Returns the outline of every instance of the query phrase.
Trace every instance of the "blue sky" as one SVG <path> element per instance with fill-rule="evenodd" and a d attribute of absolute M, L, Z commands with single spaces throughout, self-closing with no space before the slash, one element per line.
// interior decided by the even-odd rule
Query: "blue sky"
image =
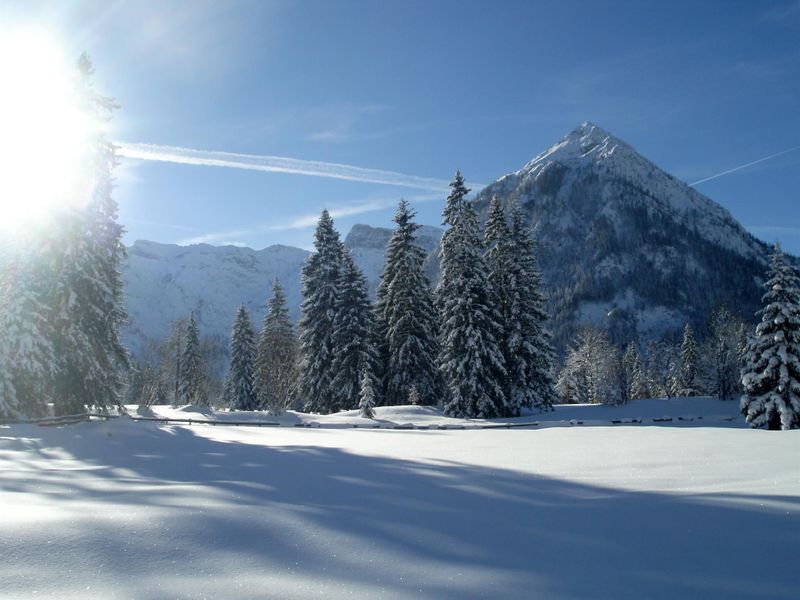
<path fill-rule="evenodd" d="M 121 104 L 112 125 L 115 141 L 332 162 L 447 181 L 459 167 L 470 182 L 485 183 L 516 169 L 585 120 L 599 124 L 681 179 L 691 182 L 800 145 L 800 1 L 615 2 L 587 1 L 468 2 L 464 1 L 114 2 L 0 3 L 6 23 L 36 23 L 51 30 L 75 55 L 86 49 L 95 61 L 97 85 Z M 344 233 L 356 222 L 389 226 L 394 204 L 402 195 L 412 201 L 423 223 L 438 224 L 444 195 L 434 190 L 315 176 L 122 159 L 117 194 L 128 243 L 140 238 L 166 242 L 242 243 L 258 249 L 274 242 L 309 247 L 314 218 L 324 206 L 339 212 L 336 225 Z M 696 188 L 729 209 L 750 230 L 767 241 L 781 240 L 787 250 L 800 254 L 800 149 L 701 184 Z"/>

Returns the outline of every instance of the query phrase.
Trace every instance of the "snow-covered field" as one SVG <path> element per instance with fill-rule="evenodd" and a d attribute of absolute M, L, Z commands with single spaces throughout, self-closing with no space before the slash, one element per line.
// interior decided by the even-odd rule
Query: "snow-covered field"
<path fill-rule="evenodd" d="M 56 428 L 22 425 L 0 426 L 0 596 L 71 598 L 305 598 L 309 597 L 534 598 L 796 598 L 800 583 L 800 431 L 753 431 L 721 417 L 737 414 L 735 404 L 705 399 L 636 402 L 626 407 L 563 407 L 551 414 L 522 417 L 541 424 L 533 428 L 445 430 L 353 429 L 356 415 L 313 416 L 288 414 L 286 424 L 314 420 L 320 427 L 235 427 L 134 422 L 127 418 Z M 380 408 L 379 423 L 439 424 L 450 422 L 430 408 Z M 220 414 L 205 418 L 271 420 L 264 415 Z M 647 421 L 665 415 L 705 417 L 700 421 Z M 604 420 L 643 417 L 641 425 L 609 424 Z M 191 411 L 158 407 L 154 412 L 186 417 Z"/>

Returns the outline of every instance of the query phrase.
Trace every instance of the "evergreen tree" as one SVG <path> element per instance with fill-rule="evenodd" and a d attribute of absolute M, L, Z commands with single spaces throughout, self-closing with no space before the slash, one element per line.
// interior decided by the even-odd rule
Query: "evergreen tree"
<path fill-rule="evenodd" d="M 698 353 L 693 331 L 689 323 L 687 323 L 684 329 L 681 347 L 681 385 L 677 395 L 684 396 L 697 396 L 698 394 L 696 383 L 698 366 Z"/>
<path fill-rule="evenodd" d="M 739 396 L 743 391 L 740 384 L 740 372 L 743 365 L 743 359 L 747 342 L 747 325 L 724 306 L 718 308 L 712 312 L 709 325 L 710 335 L 704 346 L 704 372 L 705 386 L 711 394 L 722 400 L 732 400 Z"/>
<path fill-rule="evenodd" d="M 438 330 L 432 290 L 423 269 L 425 253 L 415 242 L 415 232 L 421 227 L 413 221 L 415 214 L 406 201 L 401 200 L 394 218 L 397 225 L 388 244 L 384 269 L 376 294 L 375 313 L 377 348 L 380 367 L 379 372 L 384 384 L 383 403 L 389 405 L 405 404 L 411 386 L 416 387 L 422 404 L 436 404 L 442 393 L 441 379 L 436 362 L 438 354 L 437 336 Z"/>
<path fill-rule="evenodd" d="M 306 403 L 306 411 L 328 413 L 333 410 L 335 393 L 332 384 L 335 373 L 333 366 L 335 347 L 333 341 L 334 332 L 333 321 L 336 314 L 336 302 L 343 252 L 343 246 L 328 212 L 324 209 L 317 225 L 314 244 L 316 251 L 307 260 L 302 270 L 302 293 L 301 316 L 298 324 L 300 345 L 300 389 Z"/>
<path fill-rule="evenodd" d="M 762 298 L 765 307 L 760 310 L 761 320 L 747 346 L 742 377 L 744 392 L 741 402 L 741 410 L 752 427 L 766 427 L 771 430 L 782 429 L 786 430 L 800 427 L 800 282 L 796 270 L 786 263 L 782 252 L 777 245 L 772 256 L 767 280 L 764 285 L 766 292 Z"/>
<path fill-rule="evenodd" d="M 206 393 L 205 374 L 201 355 L 198 329 L 193 311 L 188 324 L 181 362 L 179 381 L 180 401 L 186 403 L 201 406 L 209 406 L 209 400 Z"/>
<path fill-rule="evenodd" d="M 22 252 L 20 246 L 3 240 L 0 255 L 0 355 L 0 417 L 12 418 L 45 416 L 47 409 L 47 401 L 54 372 L 55 356 L 50 344 L 51 332 L 48 308 L 43 283 L 46 279 L 45 273 L 41 272 L 38 252 L 29 250 Z"/>
<path fill-rule="evenodd" d="M 533 408 L 542 411 L 551 410 L 556 394 L 552 375 L 555 356 L 546 327 L 547 315 L 544 309 L 541 275 L 536 266 L 534 243 L 529 229 L 525 224 L 523 212 L 517 200 L 511 203 L 510 226 L 507 232 L 509 243 L 505 243 L 498 237 L 506 233 L 501 226 L 495 236 L 496 248 L 503 250 L 506 256 L 499 264 L 505 264 L 506 275 L 501 286 L 505 299 L 501 304 L 504 310 L 505 350 L 506 367 L 509 374 L 508 394 L 513 414 L 519 414 L 520 407 Z"/>
<path fill-rule="evenodd" d="M 366 280 L 352 259 L 348 251 L 343 248 L 338 280 L 332 341 L 333 352 L 332 369 L 333 373 L 330 411 L 348 410 L 357 407 L 362 375 L 366 371 L 372 376 L 376 359 L 373 341 L 372 311 L 369 300 Z"/>
<path fill-rule="evenodd" d="M 228 400 L 230 408 L 234 410 L 256 410 L 258 406 L 258 401 L 255 385 L 255 366 L 256 350 L 255 335 L 248 312 L 242 304 L 237 313 L 231 339 L 231 362 L 226 383 Z"/>
<path fill-rule="evenodd" d="M 643 369 L 642 362 L 635 344 L 631 342 L 628 347 L 625 354 L 624 363 L 628 374 L 629 388 L 629 399 L 635 400 L 649 398 L 649 392 L 645 370 Z"/>
<path fill-rule="evenodd" d="M 622 362 L 621 369 L 624 376 L 624 383 L 623 394 L 625 398 L 625 403 L 634 398 L 634 380 L 639 360 L 638 356 L 638 352 L 634 343 L 630 341 L 622 357 Z"/>
<path fill-rule="evenodd" d="M 501 316 L 495 307 L 482 250 L 482 243 L 476 212 L 465 200 L 467 191 L 460 173 L 456 173 L 444 211 L 444 222 L 451 227 L 443 235 L 440 249 L 441 279 L 436 291 L 441 326 L 439 363 L 449 395 L 445 403 L 445 413 L 450 416 L 474 418 L 492 418 L 509 412 L 503 389 L 507 375 L 503 361 Z"/>
<path fill-rule="evenodd" d="M 361 379 L 358 408 L 361 417 L 371 419 L 375 418 L 375 413 L 374 409 L 375 405 L 374 382 L 374 377 L 369 371 L 369 369 L 365 368 Z"/>
<path fill-rule="evenodd" d="M 112 172 L 117 163 L 114 147 L 99 126 L 91 139 L 88 157 L 91 166 L 90 197 L 87 206 L 66 216 L 62 223 L 61 245 L 56 250 L 54 294 L 52 300 L 55 354 L 59 361 L 54 383 L 54 407 L 56 414 L 82 412 L 86 404 L 103 410 L 118 403 L 122 384 L 120 371 L 128 365 L 128 357 L 120 339 L 120 329 L 126 318 L 120 269 L 125 253 L 122 237 L 124 230 L 117 222 L 117 205 L 111 194 L 114 182 Z M 99 123 L 114 106 L 112 101 L 97 94 L 92 88 L 91 77 L 93 71 L 89 58 L 83 55 L 79 62 L 86 111 Z"/>
<path fill-rule="evenodd" d="M 256 381 L 260 405 L 272 414 L 281 414 L 286 407 L 290 406 L 295 396 L 297 376 L 297 344 L 286 302 L 286 296 L 277 277 L 273 283 L 272 296 L 268 303 L 262 331 L 259 338 L 256 361 Z"/>
<path fill-rule="evenodd" d="M 189 324 L 188 319 L 181 317 L 171 323 L 169 333 L 159 349 L 162 374 L 165 381 L 169 383 L 169 391 L 170 403 L 174 406 L 180 406 L 182 402 L 180 389 L 181 377 L 181 364 L 186 334 Z"/>

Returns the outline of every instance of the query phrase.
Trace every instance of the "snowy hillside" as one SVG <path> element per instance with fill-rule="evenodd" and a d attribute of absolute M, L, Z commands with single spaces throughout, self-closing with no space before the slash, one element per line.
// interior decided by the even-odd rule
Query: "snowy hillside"
<path fill-rule="evenodd" d="M 234 246 L 213 246 L 205 244 L 186 246 L 137 241 L 129 248 L 127 261 L 123 268 L 127 305 L 130 318 L 124 337 L 135 354 L 147 338 L 159 339 L 166 335 L 173 320 L 186 316 L 195 309 L 202 335 L 229 337 L 236 309 L 243 302 L 256 323 L 260 325 L 273 278 L 278 277 L 285 289 L 292 319 L 297 319 L 301 299 L 300 272 L 308 252 L 298 248 L 276 245 L 258 251 Z M 392 230 L 355 224 L 345 241 L 357 264 L 365 274 L 373 297 L 383 266 L 385 249 Z M 437 245 L 443 230 L 425 225 L 418 233 L 420 246 L 431 252 Z"/>
<path fill-rule="evenodd" d="M 592 123 L 583 123 L 559 142 L 520 169 L 501 178 L 479 193 L 475 202 L 484 214 L 493 195 L 504 201 L 519 199 L 528 215 L 539 245 L 539 259 L 549 294 L 557 345 L 562 345 L 578 325 L 591 323 L 623 331 L 623 337 L 646 340 L 677 331 L 688 320 L 701 328 L 710 309 L 724 302 L 750 319 L 761 294 L 756 284 L 764 269 L 767 247 L 742 228 L 725 209 L 645 159 L 627 144 Z"/>
<path fill-rule="evenodd" d="M 445 431 L 227 427 L 160 425 L 123 419 L 57 428 L 17 425 L 0 427 L 0 524 L 2 597 L 64 598 L 492 598 L 796 598 L 800 580 L 795 562 L 800 548 L 800 431 L 774 432 L 715 426 L 611 426 Z M 418 419 L 407 406 L 390 415 L 400 420 Z"/>
<path fill-rule="evenodd" d="M 129 346 L 135 353 L 146 338 L 160 339 L 166 336 L 171 322 L 195 309 L 202 335 L 229 336 L 235 312 L 239 305 L 244 303 L 257 323 L 261 322 L 273 280 L 277 276 L 284 287 L 293 316 L 298 316 L 300 300 L 300 269 L 309 252 L 298 248 L 276 245 L 260 251 L 232 246 L 217 247 L 208 245 L 183 246 L 137 241 L 129 248 L 127 261 L 123 269 L 129 321 L 125 334 Z"/>

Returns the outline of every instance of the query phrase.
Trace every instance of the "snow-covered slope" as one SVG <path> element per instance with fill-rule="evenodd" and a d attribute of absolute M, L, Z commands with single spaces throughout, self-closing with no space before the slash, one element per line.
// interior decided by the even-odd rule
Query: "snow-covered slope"
<path fill-rule="evenodd" d="M 208 245 L 181 246 L 138 241 L 129 248 L 127 261 L 123 270 L 129 320 L 125 335 L 129 347 L 136 353 L 147 338 L 160 339 L 167 335 L 172 321 L 195 311 L 202 334 L 228 337 L 236 310 L 244 302 L 257 324 L 261 322 L 273 280 L 277 277 L 285 288 L 291 313 L 296 317 L 299 311 L 300 295 L 300 269 L 309 253 L 302 249 L 278 245 L 271 246 L 260 251 L 232 246 L 217 247 Z"/>
<path fill-rule="evenodd" d="M 768 247 L 750 234 L 722 207 L 638 154 L 632 147 L 592 123 L 583 123 L 559 142 L 518 170 L 501 178 L 479 193 L 475 202 L 484 215 L 493 195 L 506 202 L 515 197 L 523 204 L 539 244 L 539 259 L 551 300 L 550 305 L 558 346 L 562 346 L 576 326 L 589 323 L 627 330 L 626 337 L 647 339 L 678 331 L 687 320 L 701 326 L 711 308 L 723 302 L 750 317 L 761 294 L 756 284 L 763 271 Z"/>
<path fill-rule="evenodd" d="M 260 251 L 234 246 L 213 246 L 205 244 L 182 246 L 137 240 L 129 249 L 127 260 L 123 268 L 129 323 L 125 331 L 125 340 L 136 355 L 147 339 L 160 339 L 166 336 L 171 322 L 195 311 L 202 334 L 228 338 L 236 309 L 244 302 L 256 324 L 260 325 L 273 279 L 277 277 L 285 288 L 292 319 L 298 318 L 301 297 L 300 272 L 309 251 L 276 244 Z M 391 229 L 356 224 L 344 241 L 366 277 L 373 295 L 383 267 L 385 249 L 391 234 Z M 425 226 L 418 233 L 418 243 L 429 252 L 438 244 L 442 232 L 440 228 Z"/>

